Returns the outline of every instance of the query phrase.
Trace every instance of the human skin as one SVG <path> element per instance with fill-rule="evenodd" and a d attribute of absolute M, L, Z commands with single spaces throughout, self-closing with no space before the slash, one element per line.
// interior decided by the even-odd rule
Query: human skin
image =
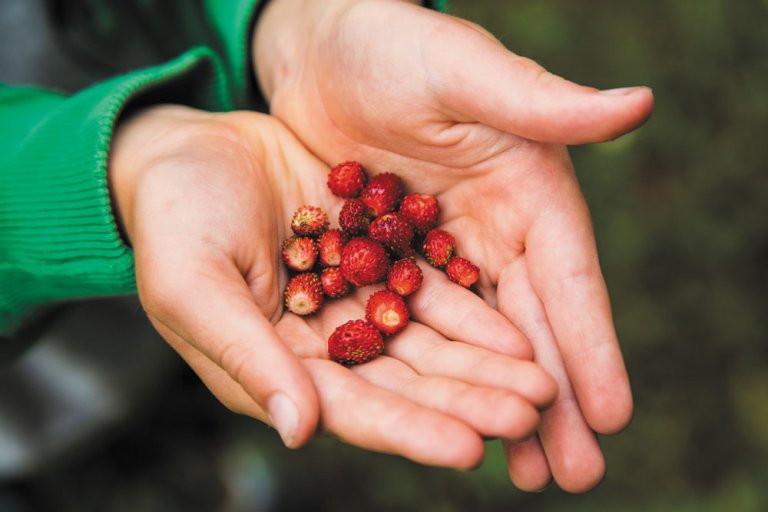
<path fill-rule="evenodd" d="M 291 215 L 301 204 L 319 205 L 335 219 L 342 204 L 325 186 L 329 168 L 308 152 L 280 122 L 268 115 L 245 112 L 215 114 L 169 105 L 145 109 L 121 121 L 110 151 L 109 176 L 117 216 L 134 251 L 139 298 L 154 326 L 227 408 L 274 425 L 289 448 L 302 445 L 319 430 L 362 448 L 401 455 L 420 463 L 466 469 L 477 465 L 483 457 L 484 437 L 526 438 L 536 430 L 540 410 L 553 402 L 558 389 L 553 379 L 534 362 L 481 348 L 481 333 L 452 331 L 446 320 L 452 309 L 434 307 L 434 296 L 473 308 L 473 319 L 465 325 L 483 324 L 515 353 L 531 355 L 527 340 L 515 332 L 508 320 L 474 294 L 448 281 L 440 271 L 425 268 L 424 287 L 407 301 L 417 318 L 386 343 L 386 354 L 366 364 L 348 369 L 328 359 L 326 340 L 335 327 L 351 319 L 364 317 L 365 300 L 376 287 L 366 287 L 349 297 L 328 303 L 312 317 L 300 317 L 284 310 L 281 296 L 289 275 L 280 258 L 280 243 L 289 236 Z"/>
<path fill-rule="evenodd" d="M 565 490 L 580 493 L 598 484 L 606 465 L 595 435 L 620 432 L 630 421 L 633 407 L 630 387 L 612 320 L 610 303 L 600 268 L 588 209 L 564 145 L 608 141 L 636 128 L 649 117 L 654 102 L 650 90 L 641 87 L 603 91 L 577 85 L 549 73 L 532 61 L 509 52 L 482 27 L 399 0 L 272 0 L 260 17 L 253 39 L 254 67 L 272 114 L 283 121 L 313 153 L 328 165 L 347 159 L 359 160 L 373 173 L 392 171 L 401 175 L 410 187 L 439 196 L 443 206 L 441 225 L 460 234 L 458 250 L 482 268 L 479 294 L 515 325 L 512 339 L 523 333 L 532 344 L 536 360 L 556 378 L 559 388 L 558 400 L 543 414 L 538 434 L 522 442 L 504 442 L 511 480 L 523 490 L 537 490 L 553 479 Z M 478 345 L 503 353 L 513 353 L 519 348 L 479 328 Z"/>

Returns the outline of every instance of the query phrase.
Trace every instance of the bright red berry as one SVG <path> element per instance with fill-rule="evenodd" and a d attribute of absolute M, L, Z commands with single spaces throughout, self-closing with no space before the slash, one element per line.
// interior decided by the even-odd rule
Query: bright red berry
<path fill-rule="evenodd" d="M 359 364 L 366 362 L 383 352 L 383 338 L 374 325 L 364 320 L 351 320 L 336 328 L 328 340 L 328 351 L 331 358 L 339 363 L 348 365 Z"/>
<path fill-rule="evenodd" d="M 367 205 L 369 215 L 373 217 L 377 217 L 389 212 L 395 211 L 403 197 L 404 192 L 402 180 L 396 175 L 392 173 L 383 173 L 372 178 L 365 187 L 362 192 L 360 199 Z"/>
<path fill-rule="evenodd" d="M 479 268 L 466 259 L 458 256 L 452 258 L 448 263 L 446 267 L 446 273 L 451 280 L 466 288 L 468 288 L 478 281 L 480 276 L 479 272 Z"/>
<path fill-rule="evenodd" d="M 340 265 L 341 253 L 342 247 L 346 241 L 346 237 L 340 229 L 330 229 L 321 235 L 318 241 L 320 263 L 325 267 L 334 267 Z"/>
<path fill-rule="evenodd" d="M 400 331 L 407 325 L 409 318 L 409 312 L 404 300 L 400 295 L 389 290 L 384 289 L 376 292 L 369 297 L 366 307 L 366 319 L 384 333 L 388 335 L 392 335 Z"/>
<path fill-rule="evenodd" d="M 339 223 L 344 232 L 350 235 L 359 235 L 367 233 L 370 222 L 367 212 L 367 206 L 360 199 L 348 199 L 343 205 L 339 215 Z"/>
<path fill-rule="evenodd" d="M 304 205 L 297 210 L 294 215 L 291 224 L 292 229 L 298 236 L 315 236 L 320 234 L 328 228 L 329 223 L 327 214 L 323 210 L 318 207 L 309 205 Z"/>
<path fill-rule="evenodd" d="M 427 233 L 424 241 L 423 248 L 424 254 L 426 258 L 431 265 L 439 268 L 445 266 L 450 260 L 455 250 L 455 240 L 453 236 L 445 230 L 439 229 L 433 229 Z"/>
<path fill-rule="evenodd" d="M 388 213 L 378 217 L 370 224 L 369 231 L 369 237 L 382 243 L 398 257 L 406 257 L 412 255 L 414 252 L 411 245 L 414 235 L 413 227 L 403 216 L 397 213 Z"/>
<path fill-rule="evenodd" d="M 337 165 L 330 171 L 327 184 L 331 191 L 337 196 L 344 198 L 355 198 L 359 196 L 365 184 L 367 178 L 365 172 L 359 163 L 352 161 L 347 161 Z"/>
<path fill-rule="evenodd" d="M 304 273 L 293 277 L 287 284 L 284 296 L 286 309 L 300 316 L 309 315 L 319 310 L 324 301 L 322 285 L 319 277 L 313 273 Z"/>
<path fill-rule="evenodd" d="M 313 238 L 294 236 L 285 240 L 282 247 L 282 257 L 287 267 L 293 270 L 301 272 L 307 271 L 313 268 L 318 254 L 317 246 Z"/>
<path fill-rule="evenodd" d="M 332 298 L 339 298 L 348 295 L 352 289 L 350 284 L 343 276 L 339 267 L 330 267 L 323 270 L 320 277 L 324 293 Z"/>
<path fill-rule="evenodd" d="M 414 226 L 414 230 L 420 235 L 424 235 L 437 226 L 439 214 L 439 207 L 437 197 L 426 194 L 410 194 L 405 196 L 399 209 L 399 213 Z"/>
<path fill-rule="evenodd" d="M 389 259 L 383 245 L 369 238 L 358 237 L 349 241 L 342 250 L 340 267 L 343 276 L 356 287 L 361 287 L 376 283 L 385 279 L 389 266 Z"/>
<path fill-rule="evenodd" d="M 387 288 L 392 291 L 404 297 L 413 293 L 419 289 L 422 283 L 423 278 L 423 274 L 420 268 L 412 258 L 406 258 L 395 262 L 389 272 L 387 280 Z"/>

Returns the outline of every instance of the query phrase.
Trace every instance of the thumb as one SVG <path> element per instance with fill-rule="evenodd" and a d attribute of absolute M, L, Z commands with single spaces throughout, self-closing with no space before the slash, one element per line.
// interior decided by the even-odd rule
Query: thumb
<path fill-rule="evenodd" d="M 601 91 L 596 89 L 579 85 L 552 74 L 532 60 L 511 53 L 499 42 L 483 30 L 468 23 L 460 22 L 454 28 L 459 31 L 431 46 L 427 54 L 435 64 L 430 70 L 442 104 L 461 121 L 478 122 L 509 133 L 540 142 L 567 144 L 582 144 L 611 140 L 638 127 L 649 117 L 653 106 L 653 94 L 646 86 Z"/>
<path fill-rule="evenodd" d="M 276 428 L 287 446 L 293 448 L 302 445 L 315 433 L 319 419 L 319 401 L 310 376 L 256 304 L 249 288 L 235 268 L 211 265 L 206 269 L 184 267 L 182 262 L 173 272 L 154 273 L 140 278 L 140 293 L 145 309 L 161 333 L 198 373 L 215 395 L 226 405 L 244 402 L 243 391 L 267 416 L 266 420 Z M 209 362 L 195 364 L 184 354 L 195 353 Z M 239 409 L 255 410 L 251 406 Z"/>

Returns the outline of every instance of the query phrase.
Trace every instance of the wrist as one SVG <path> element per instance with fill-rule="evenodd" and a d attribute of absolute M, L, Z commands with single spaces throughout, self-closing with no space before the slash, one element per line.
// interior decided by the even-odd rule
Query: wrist
<path fill-rule="evenodd" d="M 108 177 L 114 217 L 128 243 L 134 243 L 134 214 L 137 192 L 143 179 L 154 164 L 174 153 L 175 148 L 183 139 L 183 128 L 191 123 L 206 120 L 210 117 L 209 113 L 178 105 L 159 105 L 134 112 L 122 119 L 117 126 L 112 139 L 108 167 Z"/>
<path fill-rule="evenodd" d="M 320 2 L 309 0 L 270 0 L 260 15 L 253 32 L 251 43 L 256 79 L 266 100 L 270 101 L 279 85 L 291 81 L 299 71 L 306 58 L 306 53 L 312 41 L 316 39 L 318 25 L 322 20 L 353 0 L 327 0 Z"/>
<path fill-rule="evenodd" d="M 308 54 L 321 40 L 320 35 L 331 28 L 347 10 L 355 5 L 368 0 L 326 0 L 319 2 L 312 0 L 270 0 L 257 21 L 251 40 L 256 79 L 266 100 L 270 102 L 276 90 L 286 83 L 291 83 L 301 71 L 307 61 Z M 422 0 L 385 0 L 422 5 Z"/>

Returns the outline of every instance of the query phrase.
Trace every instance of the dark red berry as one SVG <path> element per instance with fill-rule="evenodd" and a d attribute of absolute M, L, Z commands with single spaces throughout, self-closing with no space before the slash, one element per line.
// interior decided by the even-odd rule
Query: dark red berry
<path fill-rule="evenodd" d="M 320 276 L 323 289 L 326 295 L 332 298 L 339 298 L 348 295 L 352 288 L 350 284 L 343 276 L 339 267 L 330 267 L 323 270 Z"/>
<path fill-rule="evenodd" d="M 395 262 L 389 272 L 387 280 L 387 288 L 392 291 L 404 297 L 413 293 L 419 289 L 422 283 L 423 278 L 423 274 L 420 268 L 416 263 L 413 258 L 406 258 Z"/>
<path fill-rule="evenodd" d="M 383 350 L 383 339 L 380 332 L 370 323 L 364 320 L 351 320 L 336 328 L 329 338 L 328 343 L 329 356 L 335 361 L 347 365 L 361 364 L 379 355 Z"/>
<path fill-rule="evenodd" d="M 362 167 L 359 163 L 352 161 L 348 161 L 337 165 L 330 171 L 327 184 L 331 191 L 337 196 L 344 198 L 355 198 L 359 196 L 366 182 L 366 175 Z"/>
<path fill-rule="evenodd" d="M 292 219 L 291 226 L 292 230 L 299 236 L 317 236 L 327 229 L 329 223 L 327 214 L 317 206 L 306 205 L 299 208 L 295 213 Z"/>
<path fill-rule="evenodd" d="M 407 325 L 410 315 L 407 307 L 402 297 L 396 293 L 386 289 L 377 291 L 369 297 L 366 307 L 366 319 L 381 331 L 387 335 L 392 335 L 400 331 Z"/>
<path fill-rule="evenodd" d="M 358 237 L 349 241 L 343 248 L 340 266 L 343 276 L 356 287 L 361 287 L 376 283 L 384 280 L 389 268 L 389 259 L 383 245 L 369 238 Z"/>
<path fill-rule="evenodd" d="M 369 215 L 373 217 L 377 217 L 396 210 L 402 199 L 404 192 L 402 180 L 396 175 L 392 173 L 383 173 L 372 178 L 365 187 L 362 192 L 360 198 L 367 206 Z"/>
<path fill-rule="evenodd" d="M 455 251 L 455 240 L 453 236 L 445 230 L 439 229 L 432 229 L 426 236 L 423 245 L 424 254 L 428 262 L 432 265 L 439 268 L 444 266 L 449 262 Z"/>
<path fill-rule="evenodd" d="M 317 258 L 318 252 L 315 240 L 311 238 L 294 236 L 285 240 L 283 244 L 282 253 L 282 257 L 287 267 L 295 271 L 304 272 L 312 269 Z"/>
<path fill-rule="evenodd" d="M 330 229 L 321 235 L 318 241 L 319 256 L 321 265 L 325 267 L 332 267 L 340 265 L 342 247 L 346 241 L 346 237 L 340 229 Z"/>
<path fill-rule="evenodd" d="M 319 277 L 313 273 L 304 273 L 293 277 L 287 284 L 284 296 L 285 306 L 289 311 L 302 316 L 311 314 L 319 310 L 323 304 L 324 300 L 322 285 Z"/>
<path fill-rule="evenodd" d="M 387 213 L 375 219 L 371 224 L 369 228 L 369 237 L 382 243 L 398 257 L 402 258 L 412 255 L 414 251 L 411 245 L 414 235 L 413 229 L 409 222 L 401 215 L 397 213 Z"/>
<path fill-rule="evenodd" d="M 339 215 L 339 224 L 346 234 L 351 236 L 367 234 L 370 221 L 367 211 L 367 206 L 360 199 L 349 199 L 343 205 Z"/>
<path fill-rule="evenodd" d="M 446 267 L 446 273 L 451 280 L 466 288 L 468 288 L 478 281 L 480 276 L 479 272 L 479 268 L 466 259 L 458 256 L 452 258 L 448 263 Z"/>
<path fill-rule="evenodd" d="M 410 194 L 405 196 L 399 209 L 399 213 L 405 217 L 414 227 L 415 232 L 422 236 L 437 226 L 439 215 L 439 207 L 437 197 L 426 194 Z"/>

